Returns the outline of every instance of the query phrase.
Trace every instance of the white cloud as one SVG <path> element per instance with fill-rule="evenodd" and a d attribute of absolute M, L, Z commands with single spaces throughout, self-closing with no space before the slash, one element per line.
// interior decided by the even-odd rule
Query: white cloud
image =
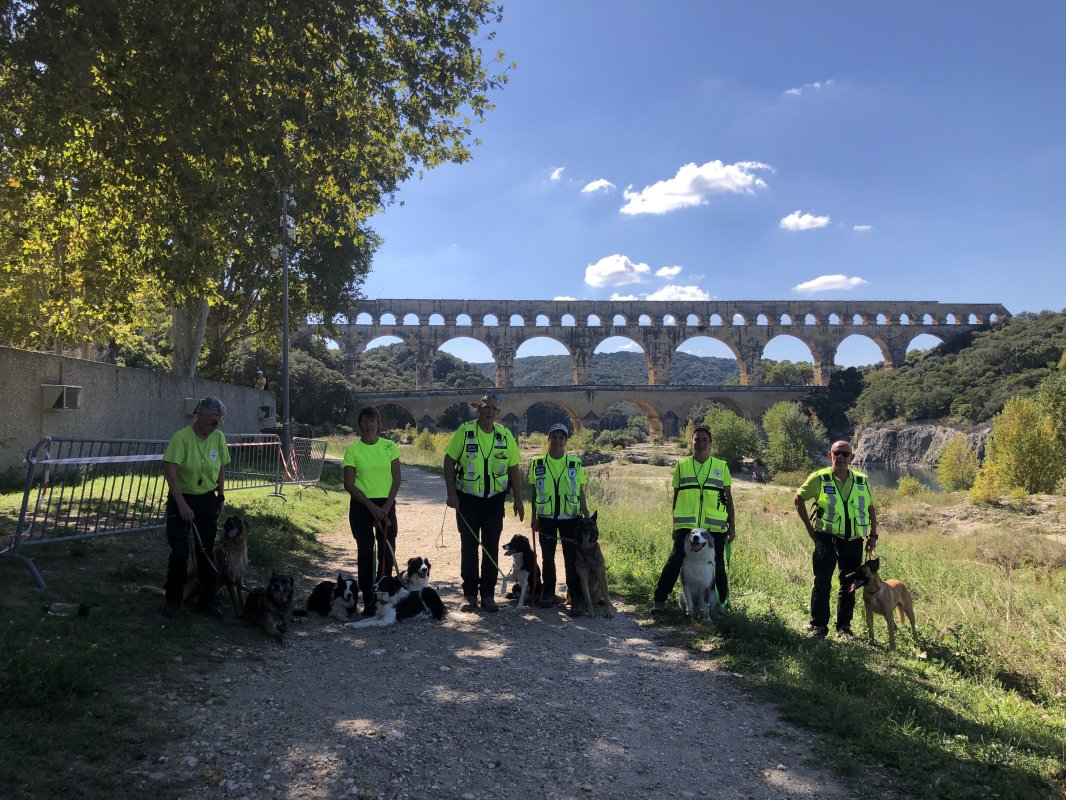
<path fill-rule="evenodd" d="M 650 273 L 651 269 L 647 264 L 635 263 L 623 255 L 615 254 L 603 258 L 594 264 L 589 264 L 586 269 L 585 278 L 586 284 L 596 287 L 617 286 L 633 283 L 638 283 L 644 280 L 643 275 Z"/>
<path fill-rule="evenodd" d="M 650 301 L 676 300 L 679 301 L 706 301 L 712 299 L 709 294 L 697 286 L 689 285 L 679 285 L 667 284 L 658 290 L 650 294 L 646 295 L 646 299 Z"/>
<path fill-rule="evenodd" d="M 779 221 L 779 226 L 783 229 L 791 231 L 803 231 L 817 229 L 827 226 L 831 221 L 830 216 L 817 216 L 797 210 Z"/>
<path fill-rule="evenodd" d="M 563 167 L 557 167 L 553 168 L 549 179 L 552 181 L 559 181 L 561 178 L 565 168 Z"/>
<path fill-rule="evenodd" d="M 551 299 L 554 301 L 576 301 L 577 297 L 567 296 L 556 296 Z"/>
<path fill-rule="evenodd" d="M 624 295 L 617 293 L 612 293 L 609 299 L 612 301 L 620 302 L 623 301 L 635 301 L 641 299 L 638 295 Z"/>
<path fill-rule="evenodd" d="M 860 277 L 849 277 L 841 274 L 820 276 L 812 280 L 794 286 L 793 291 L 799 293 L 813 293 L 827 291 L 848 291 L 868 282 Z"/>
<path fill-rule="evenodd" d="M 862 225 L 853 225 L 853 231 L 860 232 L 867 232 L 873 229 L 873 225 L 860 224 Z"/>
<path fill-rule="evenodd" d="M 616 188 L 614 184 L 605 179 L 601 178 L 586 184 L 581 190 L 582 193 L 591 193 L 599 191 L 608 192 L 614 191 Z"/>
<path fill-rule="evenodd" d="M 682 270 L 682 266 L 668 266 L 658 269 L 655 273 L 655 277 L 670 278 L 676 277 Z"/>
<path fill-rule="evenodd" d="M 798 96 L 802 95 L 806 91 L 811 90 L 815 91 L 827 88 L 834 84 L 834 79 L 829 79 L 823 82 L 813 82 L 797 88 L 790 88 L 784 92 L 785 95 Z"/>
<path fill-rule="evenodd" d="M 710 195 L 729 193 L 751 194 L 758 188 L 765 188 L 767 184 L 755 174 L 755 170 L 772 170 L 771 166 L 757 162 L 738 162 L 734 164 L 724 164 L 718 159 L 699 166 L 693 163 L 683 165 L 673 178 L 655 183 L 635 193 L 629 186 L 624 191 L 625 204 L 621 209 L 621 213 L 630 215 L 645 214 L 663 214 L 677 209 L 705 204 Z"/>

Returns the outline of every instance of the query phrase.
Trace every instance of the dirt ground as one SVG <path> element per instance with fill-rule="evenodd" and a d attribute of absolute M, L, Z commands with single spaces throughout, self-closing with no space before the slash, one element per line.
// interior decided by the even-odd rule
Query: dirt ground
<path fill-rule="evenodd" d="M 739 678 L 716 669 L 705 657 L 665 644 L 657 631 L 620 602 L 616 618 L 570 618 L 559 610 L 516 611 L 506 602 L 498 614 L 459 612 L 459 549 L 454 514 L 450 510 L 441 536 L 444 496 L 442 479 L 406 467 L 399 505 L 399 558 L 425 554 L 433 563 L 433 582 L 451 610 L 445 622 L 416 621 L 389 628 L 351 630 L 334 621 L 312 618 L 294 626 L 289 647 L 218 646 L 184 686 L 148 690 L 142 701 L 170 722 L 173 743 L 129 777 L 148 793 L 164 787 L 190 799 L 251 798 L 572 798 L 844 798 L 856 794 L 838 776 L 813 762 L 810 734 L 782 723 L 772 708 L 751 698 Z M 318 578 L 355 569 L 355 547 L 346 524 L 322 536 L 332 551 Z M 508 517 L 504 537 L 528 530 L 528 524 Z M 314 581 L 302 580 L 297 596 L 302 605 Z"/>

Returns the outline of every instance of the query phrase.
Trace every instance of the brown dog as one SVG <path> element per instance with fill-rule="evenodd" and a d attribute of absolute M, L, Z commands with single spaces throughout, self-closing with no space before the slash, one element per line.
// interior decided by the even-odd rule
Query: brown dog
<path fill-rule="evenodd" d="M 575 568 L 578 575 L 586 613 L 590 616 L 594 616 L 593 597 L 603 603 L 605 610 L 604 617 L 613 617 L 614 609 L 609 598 L 606 576 L 606 567 L 598 539 L 597 511 L 590 517 L 581 517 L 577 519 L 576 531 L 577 543 L 575 561 Z M 570 593 L 572 615 L 577 606 L 577 600 L 571 588 Z"/>
<path fill-rule="evenodd" d="M 266 588 L 258 588 L 247 594 L 243 610 L 246 617 L 264 629 L 270 635 L 283 642 L 283 637 L 293 614 L 294 596 L 294 580 L 292 576 L 273 573 Z"/>
<path fill-rule="evenodd" d="M 242 612 L 244 588 L 242 584 L 244 573 L 248 565 L 248 534 L 246 522 L 240 516 L 231 516 L 224 523 L 222 537 L 215 542 L 213 560 L 219 583 L 225 585 L 236 614 L 240 616 Z"/>
<path fill-rule="evenodd" d="M 880 558 L 867 560 L 857 571 L 850 573 L 845 577 L 849 592 L 862 586 L 864 608 L 869 642 L 874 643 L 873 621 L 875 613 L 883 616 L 887 623 L 889 639 L 889 649 L 894 651 L 896 626 L 894 612 L 898 613 L 900 623 L 904 622 L 904 614 L 908 618 L 915 641 L 919 641 L 913 609 L 913 599 L 907 587 L 899 580 L 891 579 L 886 581 L 879 578 Z"/>

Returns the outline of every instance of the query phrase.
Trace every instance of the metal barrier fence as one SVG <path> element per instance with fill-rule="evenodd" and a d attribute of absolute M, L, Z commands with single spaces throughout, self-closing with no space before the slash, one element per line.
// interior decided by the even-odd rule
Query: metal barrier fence
<path fill-rule="evenodd" d="M 6 542 L 0 537 L 0 555 L 24 561 L 40 589 L 46 585 L 34 562 L 20 551 L 24 548 L 42 544 L 153 530 L 163 527 L 168 487 L 163 475 L 162 461 L 166 440 L 103 440 L 44 437 L 28 453 L 26 478 L 21 507 L 15 529 Z M 320 478 L 326 451 L 325 440 L 293 438 L 289 459 L 283 458 L 280 438 L 271 434 L 231 434 L 226 437 L 232 460 L 225 470 L 226 492 L 273 486 L 273 494 L 281 497 L 284 485 L 314 486 Z"/>

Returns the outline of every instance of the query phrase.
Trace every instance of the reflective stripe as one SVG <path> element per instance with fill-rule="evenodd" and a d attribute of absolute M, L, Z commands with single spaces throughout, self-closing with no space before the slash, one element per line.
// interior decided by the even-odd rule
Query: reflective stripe
<path fill-rule="evenodd" d="M 673 519 L 675 525 L 694 525 L 696 521 L 696 517 L 684 517 L 675 516 Z"/>

